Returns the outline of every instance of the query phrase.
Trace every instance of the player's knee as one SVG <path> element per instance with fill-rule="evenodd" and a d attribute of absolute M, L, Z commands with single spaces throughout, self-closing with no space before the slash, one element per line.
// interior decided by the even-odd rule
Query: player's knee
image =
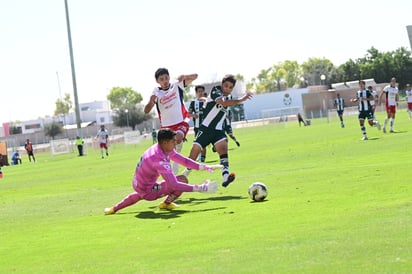
<path fill-rule="evenodd" d="M 184 175 L 180 175 L 176 176 L 176 177 L 179 182 L 180 182 L 188 184 L 189 183 L 188 178 Z"/>

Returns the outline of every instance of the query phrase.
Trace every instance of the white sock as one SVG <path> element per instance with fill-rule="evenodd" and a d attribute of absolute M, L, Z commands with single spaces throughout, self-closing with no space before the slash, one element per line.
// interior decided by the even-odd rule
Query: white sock
<path fill-rule="evenodd" d="M 179 165 L 176 163 L 174 161 L 172 167 L 174 174 L 177 174 L 179 170 Z M 180 144 L 177 144 L 175 150 L 179 153 L 181 152 L 183 144 L 183 140 Z"/>

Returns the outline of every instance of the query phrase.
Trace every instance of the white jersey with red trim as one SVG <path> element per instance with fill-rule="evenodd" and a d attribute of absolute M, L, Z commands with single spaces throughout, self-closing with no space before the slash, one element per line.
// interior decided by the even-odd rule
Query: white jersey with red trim
<path fill-rule="evenodd" d="M 408 103 L 412 103 L 412 90 L 406 90 L 407 101 Z"/>
<path fill-rule="evenodd" d="M 157 97 L 156 102 L 156 106 L 160 121 L 162 127 L 172 126 L 180 123 L 184 121 L 187 122 L 190 120 L 190 116 L 184 104 L 183 96 L 184 88 L 184 82 L 171 82 L 168 90 L 163 90 L 159 87 L 156 87 L 153 91 L 152 95 L 154 95 Z"/>
<path fill-rule="evenodd" d="M 389 85 L 384 87 L 383 92 L 385 92 L 386 95 L 387 105 L 391 106 L 395 106 L 396 104 L 396 97 L 398 93 L 398 89 L 397 87 L 393 87 Z"/>

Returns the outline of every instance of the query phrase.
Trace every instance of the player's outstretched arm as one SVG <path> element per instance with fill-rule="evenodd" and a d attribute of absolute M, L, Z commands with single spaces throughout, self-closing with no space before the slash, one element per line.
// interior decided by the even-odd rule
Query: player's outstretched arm
<path fill-rule="evenodd" d="M 146 114 L 150 112 L 155 104 L 157 98 L 156 95 L 152 95 L 149 100 L 149 102 L 145 105 L 144 109 L 144 113 Z"/>
<path fill-rule="evenodd" d="M 185 85 L 185 86 L 190 85 L 193 81 L 197 79 L 198 75 L 199 74 L 190 74 L 188 75 L 181 75 L 177 78 L 179 82 L 180 82 L 184 81 Z"/>
<path fill-rule="evenodd" d="M 247 91 L 241 98 L 237 99 L 225 100 L 223 97 L 219 98 L 216 99 L 216 103 L 223 106 L 224 107 L 229 107 L 234 106 L 243 102 L 249 100 L 253 98 L 253 93 L 249 91 Z"/>

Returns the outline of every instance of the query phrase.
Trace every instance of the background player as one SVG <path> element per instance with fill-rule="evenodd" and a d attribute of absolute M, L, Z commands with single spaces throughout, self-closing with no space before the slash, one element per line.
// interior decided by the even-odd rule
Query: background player
<path fill-rule="evenodd" d="M 371 106 L 370 101 L 374 99 L 372 94 L 371 93 L 368 89 L 365 89 L 365 81 L 360 80 L 362 81 L 359 81 L 359 86 L 360 88 L 358 92 L 357 90 L 356 98 L 352 98 L 350 102 L 358 102 L 358 106 L 359 114 L 358 116 L 361 129 L 363 136 L 362 140 L 368 140 L 368 138 L 364 124 L 365 119 L 368 119 L 369 126 L 373 126 L 373 118 Z"/>
<path fill-rule="evenodd" d="M 412 91 L 411 86 L 410 84 L 406 84 L 406 90 L 405 90 L 407 102 L 407 111 L 409 116 L 409 120 L 411 120 L 412 112 Z"/>
<path fill-rule="evenodd" d="M 159 68 L 155 73 L 155 78 L 159 86 L 154 89 L 150 98 L 144 109 L 145 114 L 150 112 L 155 105 L 156 107 L 161 125 L 161 128 L 171 128 L 177 133 L 176 138 L 177 142 L 176 149 L 179 153 L 182 149 L 183 141 L 185 140 L 189 127 L 188 121 L 190 120 L 190 116 L 184 104 L 184 88 L 197 78 L 197 74 L 183 75 L 179 76 L 176 81 L 170 81 L 169 71 L 165 68 Z M 176 174 L 179 168 L 175 162 L 173 165 L 173 170 Z"/>
<path fill-rule="evenodd" d="M 200 85 L 195 86 L 196 97 L 194 100 L 190 102 L 189 108 L 189 112 L 193 120 L 195 137 L 197 136 L 199 129 L 200 126 L 203 120 L 203 117 L 204 105 L 207 99 L 207 93 L 205 93 L 205 87 Z M 202 149 L 201 151 L 200 158 L 200 162 L 205 162 L 206 154 L 206 149 Z"/>
<path fill-rule="evenodd" d="M 104 125 L 101 125 L 101 126 L 95 138 L 98 139 L 101 155 L 102 160 L 104 157 L 104 150 L 107 157 L 108 155 L 108 145 L 109 137 L 108 132 Z"/>
<path fill-rule="evenodd" d="M 126 196 L 123 200 L 113 207 L 107 208 L 103 211 L 107 215 L 113 214 L 124 208 L 132 205 L 141 200 L 145 200 L 152 201 L 167 195 L 166 199 L 159 206 L 160 209 L 166 209 L 170 210 L 179 207 L 173 202 L 184 192 L 203 192 L 212 193 L 216 192 L 218 187 L 216 183 L 207 181 L 200 185 L 189 185 L 186 177 L 181 175 L 177 177 L 173 174 L 170 164 L 170 159 L 182 165 L 198 170 L 205 170 L 212 172 L 214 168 L 217 168 L 221 166 L 208 166 L 204 164 L 200 164 L 176 152 L 175 147 L 177 141 L 176 134 L 172 129 L 160 129 L 158 133 L 158 143 L 153 145 L 145 151 L 136 167 L 132 185 L 135 191 Z M 162 175 L 163 181 L 157 183 L 157 179 Z"/>
<path fill-rule="evenodd" d="M 382 102 L 382 97 L 385 96 L 386 102 L 386 108 L 387 116 L 384 122 L 383 131 L 385 134 L 386 132 L 386 127 L 389 119 L 390 121 L 390 132 L 393 133 L 395 132 L 393 128 L 395 119 L 396 109 L 398 102 L 399 97 L 398 93 L 398 89 L 396 86 L 396 78 L 391 78 L 390 85 L 385 86 L 379 96 L 379 106 Z"/>
<path fill-rule="evenodd" d="M 31 158 L 33 158 L 33 162 L 37 162 L 36 161 L 34 154 L 34 151 L 32 143 L 29 139 L 27 139 L 24 145 L 24 147 L 27 153 L 29 160 L 29 162 L 31 162 Z"/>
<path fill-rule="evenodd" d="M 341 127 L 344 128 L 343 116 L 344 110 L 344 99 L 340 97 L 340 95 L 338 92 L 337 97 L 334 101 L 334 106 L 336 107 L 338 116 L 340 120 L 341 124 Z"/>

